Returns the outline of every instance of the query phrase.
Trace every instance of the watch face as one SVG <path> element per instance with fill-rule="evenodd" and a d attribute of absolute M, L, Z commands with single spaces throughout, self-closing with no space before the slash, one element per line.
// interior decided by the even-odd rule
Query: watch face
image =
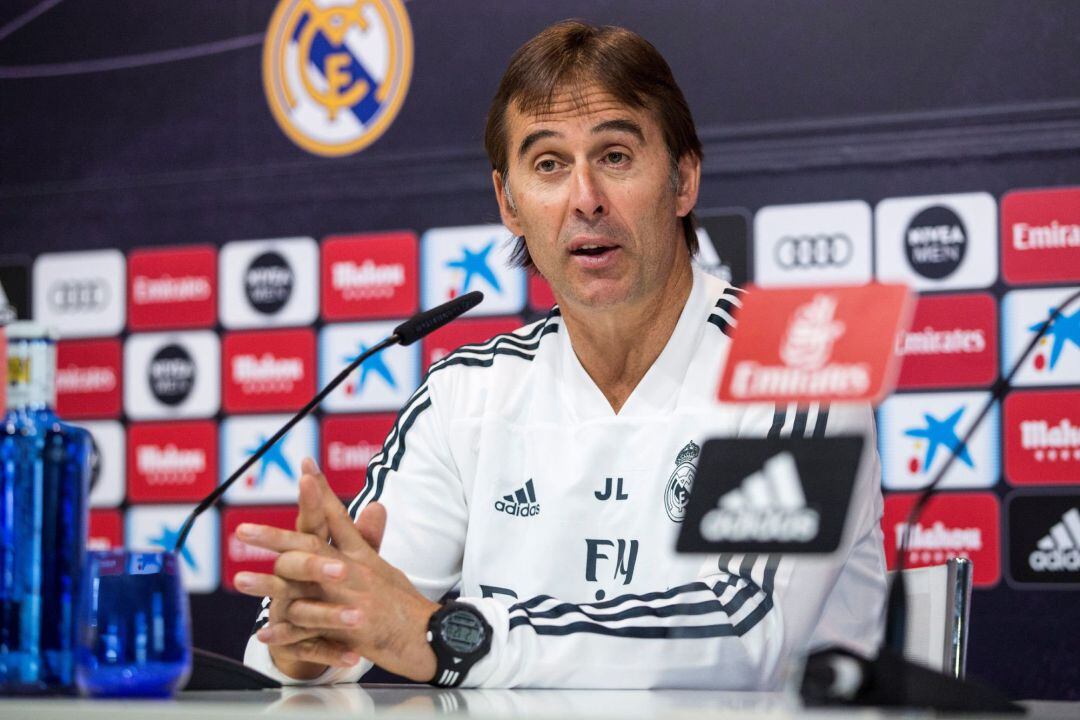
<path fill-rule="evenodd" d="M 443 642 L 456 653 L 467 655 L 479 649 L 485 638 L 485 631 L 480 619 L 470 612 L 462 610 L 455 610 L 442 618 L 440 624 L 440 634 Z"/>

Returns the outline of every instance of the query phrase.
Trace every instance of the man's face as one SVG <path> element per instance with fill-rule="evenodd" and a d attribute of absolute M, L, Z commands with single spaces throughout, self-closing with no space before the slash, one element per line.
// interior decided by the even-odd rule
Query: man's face
<path fill-rule="evenodd" d="M 592 86 L 579 93 L 558 93 L 546 109 L 525 115 L 513 103 L 507 112 L 508 178 L 492 174 L 504 222 L 515 235 L 524 236 L 535 266 L 548 281 L 560 305 L 597 309 L 664 299 L 665 290 L 672 289 L 676 276 L 689 266 L 680 218 L 690 212 L 696 202 L 700 165 L 696 158 L 687 155 L 674 168 L 658 123 L 649 110 L 624 105 L 602 90 Z M 504 191 L 503 181 L 508 180 L 509 195 Z"/>

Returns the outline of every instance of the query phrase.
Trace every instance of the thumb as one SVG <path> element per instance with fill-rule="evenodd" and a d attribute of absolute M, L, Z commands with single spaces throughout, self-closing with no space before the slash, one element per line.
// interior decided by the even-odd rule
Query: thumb
<path fill-rule="evenodd" d="M 372 502 L 363 509 L 356 520 L 355 525 L 363 538 L 372 549 L 377 553 L 379 552 L 387 521 L 387 513 L 385 507 L 377 502 Z"/>

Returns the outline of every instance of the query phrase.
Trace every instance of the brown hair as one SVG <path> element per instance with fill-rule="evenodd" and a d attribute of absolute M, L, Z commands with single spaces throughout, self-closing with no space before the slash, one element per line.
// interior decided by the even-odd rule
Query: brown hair
<path fill-rule="evenodd" d="M 485 147 L 493 168 L 505 181 L 509 166 L 506 122 L 507 110 L 512 102 L 525 114 L 548 106 L 559 90 L 581 91 L 594 83 L 625 105 L 647 109 L 654 113 L 660 125 L 673 167 L 688 153 L 701 160 L 703 152 L 688 105 L 667 63 L 655 47 L 639 35 L 624 28 L 610 26 L 596 27 L 577 20 L 567 20 L 548 27 L 519 48 L 512 57 L 491 104 L 485 128 Z M 696 220 L 692 212 L 681 219 L 685 240 L 691 256 L 697 251 Z M 512 255 L 512 264 L 529 268 L 534 267 L 523 237 L 518 237 Z"/>

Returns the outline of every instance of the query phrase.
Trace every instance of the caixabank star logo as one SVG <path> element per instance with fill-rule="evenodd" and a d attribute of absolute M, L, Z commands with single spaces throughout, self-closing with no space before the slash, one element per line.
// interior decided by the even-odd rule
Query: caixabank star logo
<path fill-rule="evenodd" d="M 263 80 L 269 106 L 278 125 L 295 144 L 314 154 L 332 157 L 348 155 L 364 149 L 382 135 L 397 115 L 408 91 L 413 65 L 413 38 L 408 16 L 400 0 L 282 0 L 277 6 L 267 30 L 263 55 Z"/>

